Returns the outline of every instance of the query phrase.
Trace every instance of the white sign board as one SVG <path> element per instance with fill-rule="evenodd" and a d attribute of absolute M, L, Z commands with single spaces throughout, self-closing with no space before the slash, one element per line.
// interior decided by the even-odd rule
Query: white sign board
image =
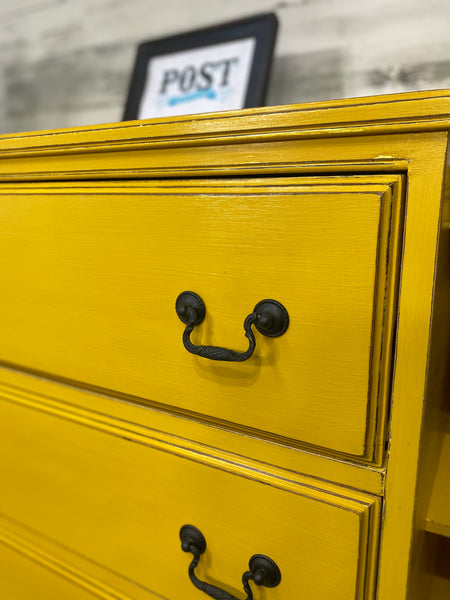
<path fill-rule="evenodd" d="M 255 38 L 245 39 L 202 47 L 152 58 L 148 63 L 146 82 L 138 113 L 138 118 L 159 117 L 236 109 L 244 107 L 256 42 Z"/>

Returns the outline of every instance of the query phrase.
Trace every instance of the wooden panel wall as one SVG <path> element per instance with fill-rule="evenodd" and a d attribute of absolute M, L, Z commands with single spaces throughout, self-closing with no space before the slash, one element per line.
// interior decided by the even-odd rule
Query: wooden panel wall
<path fill-rule="evenodd" d="M 450 87 L 450 11 L 449 0 L 235 0 L 75 0 L 0 0 L 0 133 L 90 124 L 120 120 L 137 43 L 266 11 L 275 11 L 281 21 L 272 78 L 267 103 L 274 104 L 320 100 L 421 89 Z"/>

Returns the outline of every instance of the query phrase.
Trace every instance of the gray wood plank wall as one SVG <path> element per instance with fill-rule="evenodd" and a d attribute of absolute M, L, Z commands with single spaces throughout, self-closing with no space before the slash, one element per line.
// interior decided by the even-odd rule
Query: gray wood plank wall
<path fill-rule="evenodd" d="M 267 103 L 271 105 L 415 90 L 450 87 L 450 0 L 276 0 L 0 0 L 0 133 L 93 124 L 121 120 L 122 113 L 137 43 L 267 11 L 275 11 L 280 21 L 278 39 Z"/>

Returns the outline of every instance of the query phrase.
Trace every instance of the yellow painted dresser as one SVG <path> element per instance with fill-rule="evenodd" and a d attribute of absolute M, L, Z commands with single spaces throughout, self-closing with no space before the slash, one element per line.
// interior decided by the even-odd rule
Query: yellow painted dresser
<path fill-rule="evenodd" d="M 450 598 L 450 283 L 448 141 L 450 126 L 450 91 L 438 91 L 143 121 L 0 137 L 0 598 L 7 600 L 116 599 L 215 600 L 442 600 Z"/>

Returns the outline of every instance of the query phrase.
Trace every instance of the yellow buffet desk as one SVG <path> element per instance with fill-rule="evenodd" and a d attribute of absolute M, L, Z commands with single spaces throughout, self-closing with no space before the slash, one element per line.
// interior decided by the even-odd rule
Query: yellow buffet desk
<path fill-rule="evenodd" d="M 450 178 L 446 177 L 450 119 L 450 91 L 436 91 L 210 114 L 0 136 L 0 598 L 6 600 L 252 600 L 447 600 L 450 596 L 450 249 Z"/>

